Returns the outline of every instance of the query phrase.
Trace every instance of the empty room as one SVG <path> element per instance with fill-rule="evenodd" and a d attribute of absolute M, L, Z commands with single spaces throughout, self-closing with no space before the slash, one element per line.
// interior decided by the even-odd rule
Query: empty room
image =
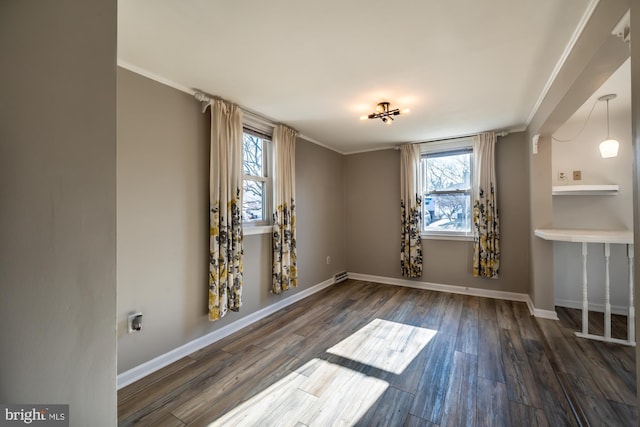
<path fill-rule="evenodd" d="M 7 1 L 0 6 L 3 108 L 0 112 L 0 142 L 4 159 L 0 319 L 4 327 L 0 369 L 0 424 L 26 422 L 27 413 L 60 408 L 67 426 L 101 426 L 530 426 L 638 425 L 636 318 L 638 270 L 633 248 L 639 220 L 640 48 L 630 43 L 632 25 L 640 25 L 640 7 L 627 0 L 428 1 L 364 2 L 98 0 L 89 6 L 78 0 L 57 3 Z"/>

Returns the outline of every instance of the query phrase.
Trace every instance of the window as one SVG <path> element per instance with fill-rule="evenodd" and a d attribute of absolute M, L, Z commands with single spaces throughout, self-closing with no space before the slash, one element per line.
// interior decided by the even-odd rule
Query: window
<path fill-rule="evenodd" d="M 259 225 L 267 225 L 270 221 L 270 194 L 271 190 L 269 169 L 269 165 L 270 139 L 266 136 L 245 128 L 243 135 L 243 192 L 244 190 L 242 211 L 244 223 Z"/>
<path fill-rule="evenodd" d="M 472 176 L 473 152 L 471 140 L 466 139 L 461 141 L 423 144 L 422 165 L 423 186 L 425 193 L 423 199 L 423 234 L 438 236 L 471 236 L 471 219 L 472 203 L 471 199 L 472 187 Z"/>

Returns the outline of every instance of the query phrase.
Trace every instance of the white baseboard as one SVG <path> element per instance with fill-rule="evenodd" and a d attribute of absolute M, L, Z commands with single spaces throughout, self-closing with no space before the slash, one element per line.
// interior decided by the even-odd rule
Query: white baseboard
<path fill-rule="evenodd" d="M 392 285 L 403 286 L 421 289 L 483 297 L 490 298 L 514 301 L 525 302 L 527 305 L 531 314 L 536 317 L 558 320 L 556 312 L 551 310 L 543 310 L 535 308 L 528 294 L 493 290 L 478 288 L 449 285 L 418 281 L 409 280 L 362 274 L 349 272 L 348 277 L 352 279 Z"/>
<path fill-rule="evenodd" d="M 538 309 L 534 307 L 532 301 L 531 304 L 529 308 L 532 315 L 538 318 L 541 318 L 555 320 L 559 320 L 558 316 L 556 311 L 552 310 L 548 310 Z M 531 301 L 530 298 L 529 301 Z"/>
<path fill-rule="evenodd" d="M 232 323 L 189 342 L 168 352 L 154 358 L 120 374 L 117 377 L 117 388 L 118 390 L 186 356 L 236 332 L 274 313 L 279 310 L 288 306 L 324 289 L 334 284 L 335 280 L 332 278 L 292 295 L 266 307 L 248 315 Z"/>
<path fill-rule="evenodd" d="M 582 310 L 582 301 L 571 300 L 565 299 L 555 299 L 555 305 L 557 306 L 569 308 Z M 628 307 L 624 306 L 612 305 L 611 307 L 611 311 L 613 314 L 624 315 L 628 315 Z M 604 304 L 589 302 L 589 310 L 592 311 L 604 313 L 605 309 L 604 310 L 605 305 Z"/>

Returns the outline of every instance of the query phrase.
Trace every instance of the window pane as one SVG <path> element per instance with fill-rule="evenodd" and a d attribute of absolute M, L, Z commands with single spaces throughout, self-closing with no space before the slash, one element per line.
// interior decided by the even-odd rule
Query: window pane
<path fill-rule="evenodd" d="M 462 148 L 442 152 L 430 153 L 423 155 L 422 162 L 425 189 L 423 219 L 423 231 L 459 233 L 469 233 L 471 229 L 471 179 L 472 157 L 473 153 L 471 149 Z"/>
<path fill-rule="evenodd" d="M 443 231 L 466 232 L 470 231 L 470 216 L 471 211 L 470 206 L 470 200 L 471 198 L 469 193 L 460 193 L 456 194 L 428 194 L 425 196 L 423 221 L 424 223 L 424 230 L 431 231 Z"/>
<path fill-rule="evenodd" d="M 243 188 L 244 193 L 243 198 L 243 222 L 253 222 L 264 221 L 264 182 L 249 180 L 244 180 Z"/>
<path fill-rule="evenodd" d="M 441 153 L 433 156 L 426 156 L 426 183 L 425 187 L 427 192 L 439 191 L 470 190 L 471 160 L 471 153 L 457 151 L 449 155 Z"/>
<path fill-rule="evenodd" d="M 257 136 L 245 133 L 243 135 L 244 174 L 254 176 L 264 176 L 263 165 L 263 139 Z"/>

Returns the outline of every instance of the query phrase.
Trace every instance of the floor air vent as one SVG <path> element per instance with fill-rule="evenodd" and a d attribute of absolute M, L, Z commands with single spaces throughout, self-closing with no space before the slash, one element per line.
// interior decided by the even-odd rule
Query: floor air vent
<path fill-rule="evenodd" d="M 341 272 L 337 274 L 336 274 L 334 279 L 334 283 L 339 283 L 344 281 L 347 280 L 348 277 L 347 272 Z"/>

